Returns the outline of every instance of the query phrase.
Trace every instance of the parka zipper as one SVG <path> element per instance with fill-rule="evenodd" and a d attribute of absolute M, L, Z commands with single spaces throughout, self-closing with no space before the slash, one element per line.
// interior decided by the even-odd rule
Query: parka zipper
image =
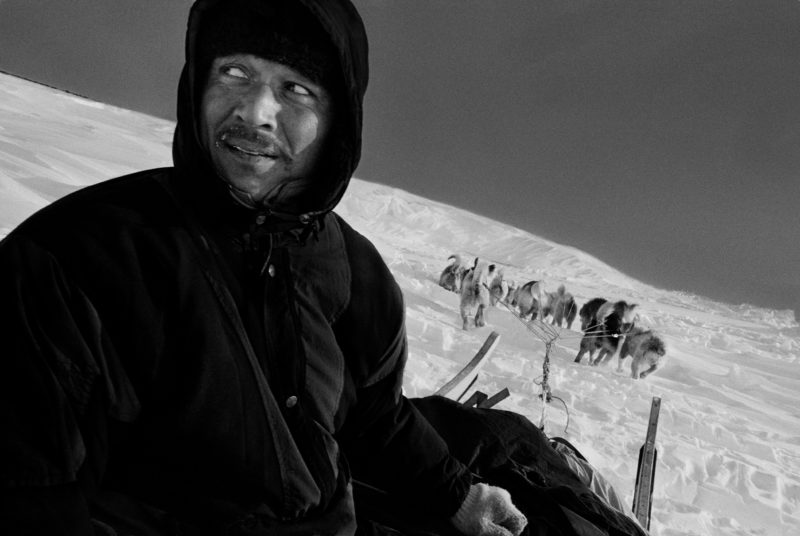
<path fill-rule="evenodd" d="M 167 192 L 179 210 L 187 225 L 198 264 L 212 289 L 241 344 L 254 377 L 265 418 L 274 437 L 280 436 L 275 416 L 283 413 L 269 386 L 265 375 L 259 364 L 257 356 L 245 328 L 234 299 L 226 285 L 220 282 L 224 280 L 210 242 L 205 236 L 199 224 L 173 191 L 165 175 L 158 177 L 157 181 Z M 280 484 L 283 496 L 288 498 L 291 493 L 287 484 L 290 480 L 287 464 L 282 462 L 287 458 L 279 441 L 274 441 L 280 475 Z"/>

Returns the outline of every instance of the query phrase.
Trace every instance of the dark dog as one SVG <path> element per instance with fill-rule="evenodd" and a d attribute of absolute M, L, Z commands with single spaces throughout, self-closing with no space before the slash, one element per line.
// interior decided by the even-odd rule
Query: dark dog
<path fill-rule="evenodd" d="M 612 302 L 603 299 L 599 304 L 594 315 L 584 321 L 582 312 L 582 325 L 585 325 L 584 335 L 581 341 L 579 351 L 574 361 L 579 364 L 585 354 L 589 353 L 589 361 L 591 365 L 596 365 L 614 355 L 620 347 L 620 339 L 633 329 L 635 321 L 637 317 L 636 312 L 637 304 L 629 304 L 623 300 Z M 599 350 L 597 358 L 593 359 L 594 352 Z M 586 309 L 587 303 L 582 310 Z"/>
<path fill-rule="evenodd" d="M 586 332 L 588 327 L 595 317 L 599 308 L 608 301 L 604 298 L 597 297 L 590 300 L 581 307 L 579 313 L 581 320 L 581 331 Z"/>

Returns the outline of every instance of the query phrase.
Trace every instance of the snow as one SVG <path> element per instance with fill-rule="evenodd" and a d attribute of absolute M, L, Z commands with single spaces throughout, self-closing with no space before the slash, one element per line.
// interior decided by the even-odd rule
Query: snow
<path fill-rule="evenodd" d="M 652 397 L 661 397 L 662 405 L 656 445 L 658 452 L 651 531 L 653 535 L 800 535 L 800 329 L 792 312 L 720 303 L 689 293 L 656 288 L 633 279 L 581 251 L 463 210 L 369 181 L 354 179 L 337 211 L 376 245 L 404 291 L 410 352 L 404 387 L 407 396 L 425 396 L 447 381 L 474 355 L 491 331 L 500 332 L 500 343 L 480 374 L 476 387 L 490 395 L 507 386 L 512 394 L 497 407 L 522 413 L 538 425 L 542 414 L 540 381 L 545 343 L 502 306 L 491 310 L 486 327 L 462 331 L 457 295 L 437 286 L 438 277 L 453 252 L 469 260 L 476 256 L 504 267 L 506 276 L 521 282 L 542 278 L 551 290 L 563 283 L 581 305 L 593 296 L 639 303 L 640 325 L 655 330 L 667 343 L 667 364 L 645 380 L 631 380 L 627 362 L 623 372 L 616 371 L 616 359 L 600 368 L 573 363 L 581 333 L 562 329 L 551 350 L 550 386 L 557 399 L 546 408 L 546 433 L 566 437 L 608 478 L 629 505 L 632 501 L 638 451 L 643 441 Z M 0 238 L 31 213 L 76 188 L 132 171 L 169 165 L 173 123 L 88 100 L 0 73 Z"/>

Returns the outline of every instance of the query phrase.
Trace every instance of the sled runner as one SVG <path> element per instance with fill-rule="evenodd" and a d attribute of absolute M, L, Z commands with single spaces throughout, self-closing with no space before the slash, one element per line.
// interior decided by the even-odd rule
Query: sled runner
<path fill-rule="evenodd" d="M 496 347 L 499 341 L 500 334 L 496 331 L 492 331 L 482 346 L 476 354 L 454 377 L 432 394 L 443 396 L 459 402 L 474 384 L 476 382 L 478 373 L 490 356 Z M 477 399 L 472 405 L 479 402 Z"/>
<path fill-rule="evenodd" d="M 642 526 L 649 530 L 653 488 L 655 472 L 655 466 L 657 459 L 657 450 L 655 446 L 655 441 L 661 402 L 660 397 L 653 397 L 645 442 L 640 449 L 634 496 L 633 511 L 636 517 Z"/>

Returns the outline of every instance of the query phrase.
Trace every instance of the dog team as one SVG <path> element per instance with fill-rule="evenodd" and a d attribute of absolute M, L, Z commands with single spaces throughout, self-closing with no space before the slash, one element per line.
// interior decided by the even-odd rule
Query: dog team
<path fill-rule="evenodd" d="M 562 283 L 555 292 L 547 291 L 544 281 L 529 281 L 521 285 L 504 277 L 503 268 L 476 257 L 472 263 L 466 263 L 460 254 L 452 254 L 440 275 L 438 285 L 459 295 L 459 310 L 464 331 L 471 326 L 482 327 L 486 325 L 489 307 L 501 302 L 523 320 L 549 320 L 552 325 L 571 329 L 576 316 L 580 316 L 583 335 L 575 362 L 579 364 L 587 353 L 589 365 L 605 364 L 616 354 L 618 358 L 617 370 L 621 372 L 623 361 L 631 356 L 631 376 L 635 379 L 645 378 L 664 364 L 666 348 L 662 339 L 652 331 L 636 326 L 638 305 L 629 303 L 623 300 L 613 301 L 598 297 L 587 301 L 579 310 L 573 295 L 566 290 Z"/>

